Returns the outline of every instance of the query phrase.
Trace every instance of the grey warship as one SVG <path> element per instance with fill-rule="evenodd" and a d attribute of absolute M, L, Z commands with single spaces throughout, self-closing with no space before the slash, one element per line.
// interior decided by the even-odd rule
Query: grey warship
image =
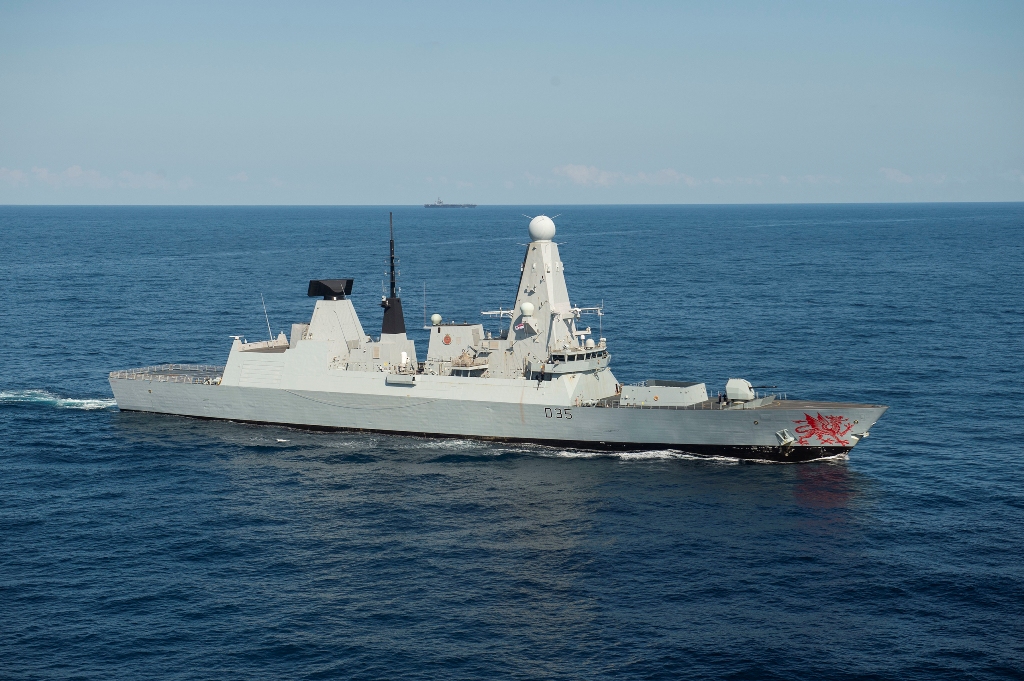
<path fill-rule="evenodd" d="M 494 336 L 479 323 L 445 323 L 439 314 L 432 315 L 426 356 L 420 359 L 414 341 L 408 338 L 396 282 L 394 231 L 390 243 L 390 295 L 382 295 L 383 321 L 378 338 L 366 335 L 350 299 L 353 279 L 310 280 L 307 295 L 317 298 L 309 323 L 292 324 L 291 336 L 248 343 L 235 336 L 225 366 L 169 364 L 110 372 L 109 381 L 120 410 L 332 430 L 358 430 L 426 437 L 447 437 L 527 443 L 585 450 L 672 450 L 692 454 L 778 462 L 801 462 L 847 454 L 865 436 L 888 407 L 879 405 L 786 399 L 776 394 L 758 394 L 746 379 L 729 379 L 722 394 L 712 397 L 704 383 L 654 379 L 635 385 L 619 384 L 610 367 L 612 357 L 606 339 L 583 325 L 582 316 L 602 311 L 571 304 L 552 219 L 542 215 L 532 218 L 514 306 L 482 313 L 502 319 L 502 330 Z"/>
<path fill-rule="evenodd" d="M 476 208 L 477 204 L 454 204 L 444 203 L 439 197 L 436 202 L 424 204 L 424 208 Z"/>

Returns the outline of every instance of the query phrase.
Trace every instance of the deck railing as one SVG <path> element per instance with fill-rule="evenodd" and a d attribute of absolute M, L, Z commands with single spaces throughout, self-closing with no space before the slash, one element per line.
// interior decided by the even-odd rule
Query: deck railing
<path fill-rule="evenodd" d="M 110 372 L 110 378 L 133 380 L 147 380 L 159 382 L 209 384 L 216 384 L 220 382 L 225 367 L 214 365 L 188 364 L 163 364 L 152 366 L 135 368 Z"/>
<path fill-rule="evenodd" d="M 726 402 L 718 402 L 716 397 L 709 400 L 685 406 L 641 404 L 622 404 L 617 401 L 599 401 L 591 406 L 603 408 L 678 410 L 737 410 L 742 408 L 735 404 L 731 405 Z M 771 397 L 771 401 L 788 399 L 785 393 L 767 393 L 758 395 L 760 399 Z M 580 406 L 589 406 L 584 403 Z"/>

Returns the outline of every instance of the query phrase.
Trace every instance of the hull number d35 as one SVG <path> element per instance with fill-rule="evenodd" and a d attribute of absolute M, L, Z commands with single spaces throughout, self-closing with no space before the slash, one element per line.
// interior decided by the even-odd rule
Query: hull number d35
<path fill-rule="evenodd" d="M 544 408 L 545 418 L 572 419 L 572 414 L 569 408 Z"/>

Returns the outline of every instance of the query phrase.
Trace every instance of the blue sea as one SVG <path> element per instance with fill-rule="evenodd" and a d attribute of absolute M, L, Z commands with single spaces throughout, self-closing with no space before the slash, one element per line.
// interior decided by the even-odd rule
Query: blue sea
<path fill-rule="evenodd" d="M 396 207 L 0 207 L 0 679 L 1020 679 L 1024 667 L 1024 204 L 881 205 L 663 206 L 522 206 L 448 210 Z M 620 382 L 657 378 L 706 381 L 713 393 L 738 376 L 794 397 L 882 403 L 891 409 L 847 458 L 797 465 L 754 464 L 661 451 L 609 455 L 543 447 L 289 429 L 118 412 L 106 380 L 110 370 L 166 362 L 223 364 L 234 333 L 256 341 L 268 336 L 261 296 L 274 334 L 308 318 L 314 301 L 305 296 L 308 279 L 354 277 L 354 302 L 368 333 L 379 329 L 389 211 L 393 211 L 407 326 L 421 343 L 424 315 L 478 322 L 480 311 L 513 304 L 530 214 L 554 214 L 573 303 L 605 306 L 602 328 Z"/>

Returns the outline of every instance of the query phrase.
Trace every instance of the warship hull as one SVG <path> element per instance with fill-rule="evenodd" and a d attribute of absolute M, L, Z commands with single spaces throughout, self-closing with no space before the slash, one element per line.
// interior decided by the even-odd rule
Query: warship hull
<path fill-rule="evenodd" d="M 491 441 L 520 442 L 584 450 L 642 451 L 667 449 L 700 455 L 780 462 L 801 462 L 845 454 L 863 437 L 887 408 L 873 405 L 772 399 L 758 408 L 725 408 L 711 401 L 686 407 L 619 406 L 612 403 L 578 407 L 558 399 L 556 389 L 530 381 L 508 381 L 513 385 L 491 386 L 508 395 L 509 401 L 494 401 L 449 377 L 419 376 L 407 385 L 389 384 L 385 374 L 365 374 L 347 391 L 247 387 L 185 382 L 187 375 L 120 378 L 114 372 L 109 382 L 121 410 L 326 430 L 367 431 L 429 437 L 467 438 Z M 451 399 L 452 394 L 464 393 L 464 399 Z"/>

